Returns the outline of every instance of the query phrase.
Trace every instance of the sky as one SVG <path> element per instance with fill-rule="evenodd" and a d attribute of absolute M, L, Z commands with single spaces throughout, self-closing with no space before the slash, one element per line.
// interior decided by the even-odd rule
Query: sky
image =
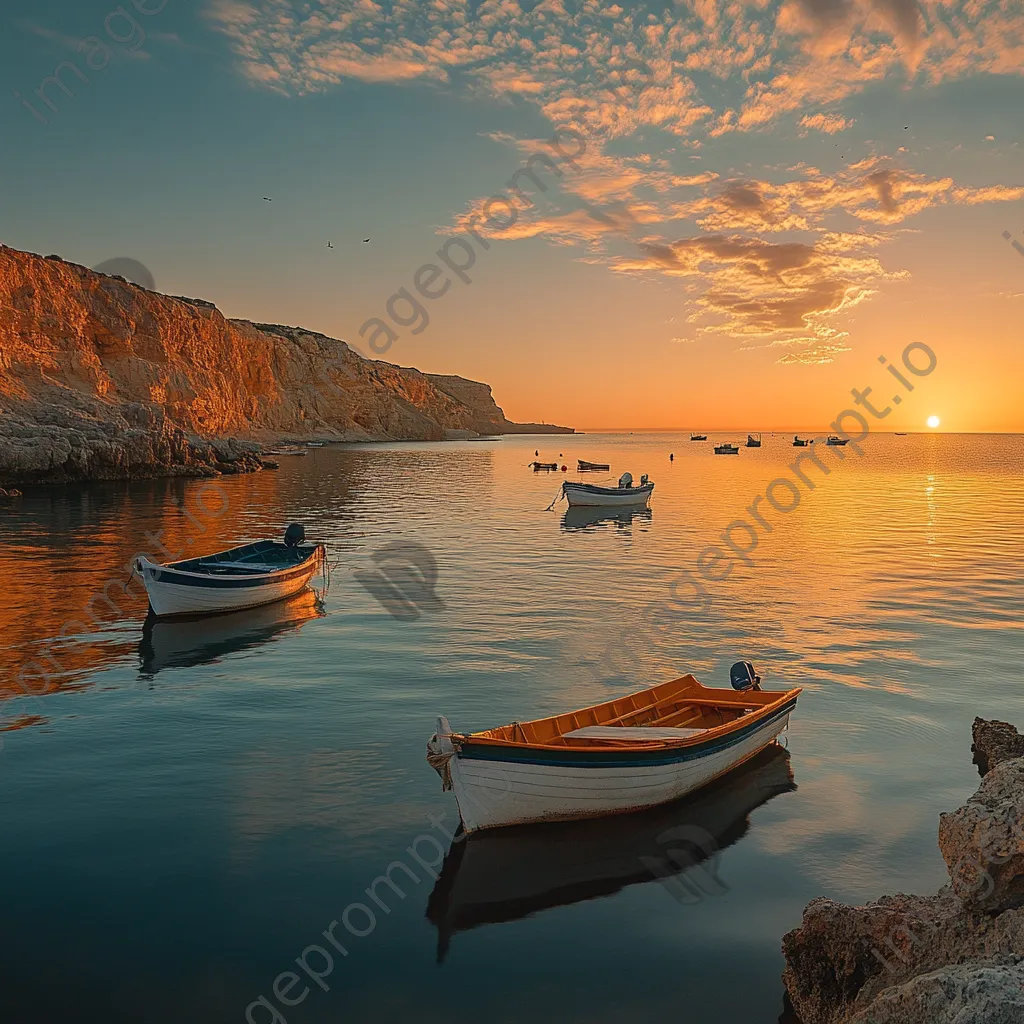
<path fill-rule="evenodd" d="M 854 402 L 850 389 L 903 399 L 876 429 L 921 430 L 932 415 L 949 431 L 1024 431 L 1020 321 L 1024 310 L 1024 150 L 1020 139 L 1024 30 L 1020 0 L 688 0 L 676 3 L 533 0 L 319 0 L 125 0 L 11 0 L 0 17 L 0 69 L 8 95 L 0 105 L 0 242 L 92 266 L 123 256 L 143 263 L 162 292 L 208 299 L 230 317 L 300 326 L 346 340 L 366 356 L 488 382 L 511 419 L 562 423 L 585 429 L 822 430 Z M 908 392 L 885 372 L 914 343 L 933 350 L 936 368 Z"/>

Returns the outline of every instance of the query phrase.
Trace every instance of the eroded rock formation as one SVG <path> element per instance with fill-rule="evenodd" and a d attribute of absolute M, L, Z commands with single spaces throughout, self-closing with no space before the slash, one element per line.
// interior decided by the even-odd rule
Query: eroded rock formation
<path fill-rule="evenodd" d="M 890 895 L 863 906 L 854 907 L 819 898 L 807 905 L 801 926 L 783 937 L 784 984 L 802 1024 L 989 1024 L 1024 1022 L 1024 759 L 1005 759 L 991 767 L 976 794 L 961 808 L 940 818 L 939 841 L 952 881 L 934 896 Z"/>
<path fill-rule="evenodd" d="M 507 421 L 487 385 L 364 359 L 343 342 L 299 328 L 226 319 L 210 302 L 162 295 L 55 257 L 46 258 L 0 246 L 0 485 L 18 481 L 48 481 L 163 475 L 208 475 L 219 471 L 258 468 L 258 441 L 316 437 L 339 440 L 430 440 L 518 431 L 526 427 Z"/>

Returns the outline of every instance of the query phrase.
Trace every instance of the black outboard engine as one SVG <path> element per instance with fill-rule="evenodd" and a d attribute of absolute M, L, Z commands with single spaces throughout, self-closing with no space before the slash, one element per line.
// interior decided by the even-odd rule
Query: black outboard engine
<path fill-rule="evenodd" d="M 284 544 L 288 547 L 296 547 L 305 542 L 305 533 L 304 528 L 301 524 L 293 523 L 286 528 L 284 535 Z"/>
<path fill-rule="evenodd" d="M 761 679 L 756 673 L 751 663 L 743 661 L 733 664 L 730 670 L 731 685 L 736 690 L 741 691 L 753 688 L 759 691 Z"/>

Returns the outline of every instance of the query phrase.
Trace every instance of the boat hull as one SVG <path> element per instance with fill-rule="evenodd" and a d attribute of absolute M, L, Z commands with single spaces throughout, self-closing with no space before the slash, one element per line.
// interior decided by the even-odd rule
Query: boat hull
<path fill-rule="evenodd" d="M 319 561 L 314 558 L 293 568 L 264 577 L 223 577 L 215 578 L 177 570 L 151 562 L 141 556 L 137 561 L 137 567 L 147 591 L 151 610 L 158 617 L 210 614 L 240 610 L 264 605 L 290 597 L 304 589 L 319 569 Z"/>
<path fill-rule="evenodd" d="M 600 507 L 638 507 L 646 505 L 654 488 L 653 483 L 633 488 L 604 488 L 574 483 L 567 481 L 563 486 L 565 496 L 569 506 Z"/>
<path fill-rule="evenodd" d="M 664 804 L 696 791 L 758 754 L 787 729 L 795 698 L 769 716 L 723 738 L 710 749 L 679 749 L 654 755 L 624 755 L 602 766 L 597 759 L 583 757 L 576 763 L 544 763 L 542 758 L 519 757 L 512 759 L 490 756 L 475 756 L 471 745 L 450 758 L 451 781 L 466 832 L 512 825 L 578 819 L 627 813 Z"/>

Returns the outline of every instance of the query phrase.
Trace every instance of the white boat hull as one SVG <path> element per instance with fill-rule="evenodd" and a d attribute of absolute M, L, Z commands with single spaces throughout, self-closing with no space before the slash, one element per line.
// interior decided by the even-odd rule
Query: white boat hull
<path fill-rule="evenodd" d="M 602 507 L 641 507 L 647 504 L 654 487 L 653 483 L 641 487 L 629 488 L 611 488 L 591 489 L 584 485 L 575 484 L 567 481 L 564 485 L 564 492 L 569 506 Z"/>
<path fill-rule="evenodd" d="M 767 719 L 759 728 L 729 746 L 691 760 L 642 766 L 580 767 L 524 763 L 512 761 L 467 759 L 457 754 L 449 760 L 453 788 L 465 831 L 536 822 L 567 820 L 630 812 L 676 800 L 706 785 L 769 746 L 788 726 L 791 709 Z M 438 738 L 444 744 L 445 738 L 439 730 Z"/>
<path fill-rule="evenodd" d="M 294 595 L 306 587 L 319 568 L 316 563 L 285 573 L 280 573 L 280 578 L 220 577 L 212 585 L 209 577 L 173 570 L 139 557 L 136 565 L 147 591 L 151 608 L 155 616 L 194 615 L 233 611 L 265 605 Z"/>

